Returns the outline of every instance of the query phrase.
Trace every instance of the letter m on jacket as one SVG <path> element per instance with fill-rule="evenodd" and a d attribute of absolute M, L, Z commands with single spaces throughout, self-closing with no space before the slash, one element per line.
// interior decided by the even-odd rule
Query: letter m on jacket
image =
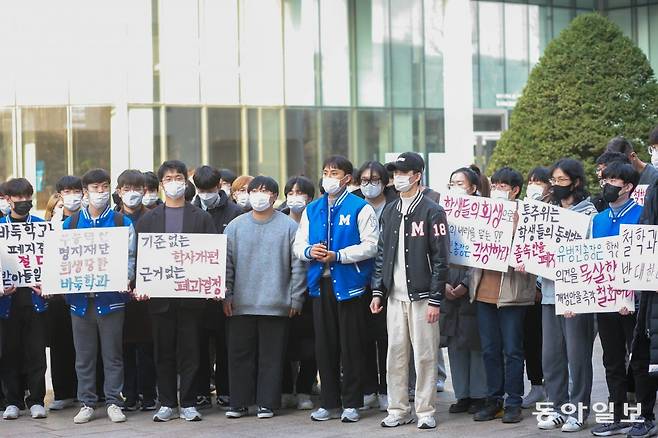
<path fill-rule="evenodd" d="M 412 230 L 411 237 L 424 236 L 424 221 L 421 221 L 417 223 L 416 222 L 412 222 Z"/>
<path fill-rule="evenodd" d="M 350 214 L 346 215 L 342 215 L 342 213 L 339 218 L 339 225 L 345 225 L 349 226 L 350 224 L 350 220 L 351 216 Z"/>

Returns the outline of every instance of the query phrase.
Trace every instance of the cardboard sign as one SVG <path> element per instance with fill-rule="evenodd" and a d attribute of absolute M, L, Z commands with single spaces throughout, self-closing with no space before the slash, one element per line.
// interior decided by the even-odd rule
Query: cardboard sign
<path fill-rule="evenodd" d="M 53 225 L 49 222 L 24 222 L 14 223 L 0 224 L 0 256 L 3 275 L 3 286 L 7 288 L 12 286 L 21 287 L 33 286 L 41 283 L 42 268 L 44 259 L 43 253 L 45 237 L 53 231 Z"/>
<path fill-rule="evenodd" d="M 225 297 L 226 253 L 227 240 L 225 235 L 215 234 L 146 233 L 141 233 L 138 237 L 138 250 L 136 280 L 136 294 L 152 297 L 185 298 L 221 298 Z"/>
<path fill-rule="evenodd" d="M 618 266 L 616 281 L 616 286 L 620 288 L 627 288 L 638 290 L 658 291 L 658 225 L 620 225 L 620 262 Z"/>
<path fill-rule="evenodd" d="M 513 232 L 513 215 L 517 208 L 515 202 L 463 195 L 454 195 L 447 192 L 442 194 L 440 203 L 446 212 L 450 236 L 450 263 L 467 266 L 504 272 L 508 272 L 510 252 Z"/>
<path fill-rule="evenodd" d="M 59 230 L 49 235 L 45 241 L 44 255 L 48 263 L 44 264 L 42 290 L 45 295 L 76 293 L 90 293 L 116 291 L 126 291 L 128 283 L 129 233 L 128 227 L 115 227 L 111 228 L 86 228 L 67 230 Z"/>
<path fill-rule="evenodd" d="M 625 307 L 630 310 L 634 310 L 634 292 L 630 290 L 617 288 L 615 284 L 615 275 L 620 254 L 620 240 L 618 236 L 604 238 L 583 240 L 557 245 L 555 249 L 557 265 L 555 269 L 555 302 L 556 314 L 561 315 L 568 311 L 578 314 L 583 313 L 593 313 L 616 312 Z"/>

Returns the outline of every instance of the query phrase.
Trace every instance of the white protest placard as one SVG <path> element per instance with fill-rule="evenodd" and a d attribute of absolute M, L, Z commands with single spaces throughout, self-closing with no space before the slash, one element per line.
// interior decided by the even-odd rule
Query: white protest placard
<path fill-rule="evenodd" d="M 136 294 L 152 297 L 185 298 L 221 298 L 225 296 L 226 280 L 226 236 L 218 234 L 144 233 L 138 235 L 138 249 L 136 279 Z"/>
<path fill-rule="evenodd" d="M 556 245 L 555 249 L 557 265 L 554 269 L 555 285 L 555 299 L 556 315 L 563 315 L 567 310 L 577 314 L 584 313 L 593 313 L 616 312 L 625 307 L 629 310 L 634 310 L 634 294 L 633 290 L 619 289 L 615 286 L 615 274 L 620 254 L 620 241 L 619 236 L 582 240 Z"/>
<path fill-rule="evenodd" d="M 639 205 L 644 206 L 647 190 L 649 186 L 648 184 L 643 184 L 637 186 L 631 195 L 631 198 L 635 200 L 635 202 Z"/>
<path fill-rule="evenodd" d="M 118 292 L 127 290 L 128 282 L 129 232 L 127 227 L 113 227 L 111 228 L 85 228 L 66 230 L 58 230 L 50 234 L 45 241 L 44 256 L 49 262 L 44 265 L 42 277 L 42 290 L 45 295 L 50 295 L 76 293 Z"/>
<path fill-rule="evenodd" d="M 658 225 L 629 225 L 621 224 L 620 229 L 620 262 L 618 266 L 616 281 L 616 287 L 638 290 L 658 291 Z"/>
<path fill-rule="evenodd" d="M 14 286 L 19 287 L 33 286 L 40 284 L 44 257 L 43 256 L 44 238 L 53 231 L 53 225 L 49 222 L 26 222 L 18 223 L 14 222 L 0 225 L 0 256 L 3 275 L 3 284 L 5 288 Z"/>
<path fill-rule="evenodd" d="M 440 203 L 446 212 L 450 237 L 450 252 L 449 257 L 450 263 L 467 266 L 492 270 L 503 272 L 507 272 L 509 265 L 510 249 L 513 232 L 513 217 L 517 207 L 515 202 L 463 195 L 454 195 L 448 192 L 442 194 Z"/>
<path fill-rule="evenodd" d="M 512 255 L 510 263 L 513 267 L 524 265 L 526 271 L 549 279 L 554 280 L 556 262 L 554 253 L 551 249 L 554 245 L 586 239 L 591 218 L 587 215 L 542 202 L 531 200 L 526 200 L 519 203 L 519 219 L 512 247 Z"/>

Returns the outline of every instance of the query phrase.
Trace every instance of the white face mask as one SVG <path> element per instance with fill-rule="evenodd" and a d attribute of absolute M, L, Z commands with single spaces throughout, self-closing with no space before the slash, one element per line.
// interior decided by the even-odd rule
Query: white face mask
<path fill-rule="evenodd" d="M 178 199 L 184 196 L 186 185 L 185 181 L 171 181 L 163 184 L 163 186 L 166 196 L 172 199 Z"/>
<path fill-rule="evenodd" d="M 382 183 L 381 182 L 373 186 L 372 184 L 361 185 L 361 191 L 364 196 L 368 199 L 372 199 L 376 198 L 382 193 L 383 189 Z"/>
<path fill-rule="evenodd" d="M 158 199 L 158 193 L 156 192 L 151 192 L 145 194 L 142 199 L 142 204 L 147 207 L 149 207 L 155 204 Z"/>
<path fill-rule="evenodd" d="M 110 192 L 88 192 L 89 204 L 98 210 L 102 210 L 106 208 L 109 202 L 110 196 Z"/>
<path fill-rule="evenodd" d="M 134 208 L 141 204 L 143 196 L 142 194 L 136 191 L 130 191 L 122 194 L 122 200 L 123 204 L 129 208 Z"/>
<path fill-rule="evenodd" d="M 236 198 L 236 202 L 241 208 L 246 209 L 250 207 L 250 203 L 249 194 L 244 192 L 241 192 L 237 194 Z"/>
<path fill-rule="evenodd" d="M 211 192 L 207 193 L 203 192 L 204 193 L 200 192 L 201 193 L 198 193 L 199 200 L 200 199 L 202 204 L 207 207 L 214 204 L 218 198 L 220 193 L 216 192 Z"/>
<path fill-rule="evenodd" d="M 492 190 L 490 196 L 491 199 L 509 200 L 509 192 L 501 190 Z"/>
<path fill-rule="evenodd" d="M 6 216 L 10 214 L 11 210 L 11 207 L 9 203 L 6 199 L 2 198 L 1 200 L 0 198 L 0 212 L 2 212 L 2 214 Z"/>
<path fill-rule="evenodd" d="M 461 186 L 452 185 L 449 189 L 450 194 L 458 196 L 463 195 L 469 195 L 468 191 L 463 187 Z"/>
<path fill-rule="evenodd" d="M 270 195 L 260 192 L 250 192 L 249 195 L 249 202 L 253 210 L 260 212 L 267 210 L 271 205 L 270 199 Z"/>
<path fill-rule="evenodd" d="M 306 199 L 305 195 L 288 195 L 286 203 L 290 210 L 296 213 L 301 213 L 306 206 Z"/>
<path fill-rule="evenodd" d="M 336 178 L 328 177 L 322 177 L 322 186 L 324 191 L 330 195 L 334 195 L 341 191 L 341 187 L 340 180 Z"/>
<path fill-rule="evenodd" d="M 71 212 L 79 210 L 82 204 L 82 194 L 78 193 L 67 194 L 62 196 L 63 204 L 64 208 Z"/>
<path fill-rule="evenodd" d="M 535 184 L 530 184 L 527 188 L 526 194 L 528 199 L 536 200 L 540 200 L 542 199 L 544 195 L 544 191 L 543 187 L 540 186 Z"/>
<path fill-rule="evenodd" d="M 411 181 L 412 176 L 402 175 L 395 175 L 394 178 L 394 184 L 395 188 L 398 192 L 405 193 L 412 189 L 415 182 L 413 184 Z"/>
<path fill-rule="evenodd" d="M 657 149 L 653 149 L 651 155 L 651 162 L 654 167 L 658 168 L 658 151 Z"/>

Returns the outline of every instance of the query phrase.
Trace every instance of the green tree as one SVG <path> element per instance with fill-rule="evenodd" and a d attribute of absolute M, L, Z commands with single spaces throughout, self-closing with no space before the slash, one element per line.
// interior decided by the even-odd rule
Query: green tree
<path fill-rule="evenodd" d="M 658 87 L 648 60 L 642 51 L 624 35 L 619 27 L 598 13 L 579 15 L 548 45 L 542 57 L 534 68 L 511 116 L 509 129 L 504 132 L 495 149 L 488 169 L 490 173 L 502 166 L 509 165 L 525 173 L 537 165 L 550 165 L 563 156 L 582 160 L 588 173 L 590 189 L 595 185 L 595 160 L 604 150 L 608 140 L 620 134 L 632 141 L 637 152 L 646 160 L 646 143 L 649 132 L 656 123 L 658 107 Z"/>

